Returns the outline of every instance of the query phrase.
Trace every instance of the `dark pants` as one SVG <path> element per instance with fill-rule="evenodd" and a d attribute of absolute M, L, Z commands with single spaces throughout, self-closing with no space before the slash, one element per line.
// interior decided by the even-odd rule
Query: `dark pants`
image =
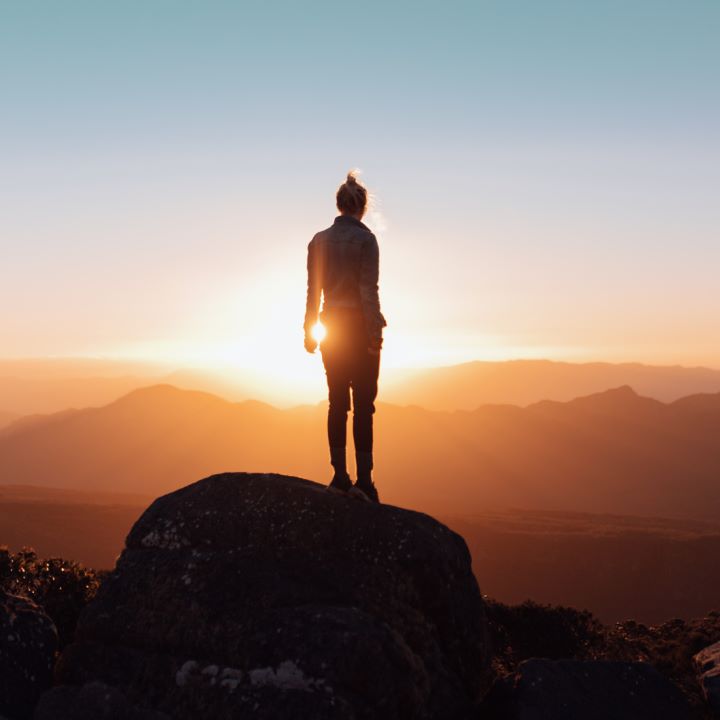
<path fill-rule="evenodd" d="M 377 395 L 380 355 L 367 352 L 369 343 L 361 311 L 354 309 L 330 308 L 323 311 L 320 319 L 326 329 L 326 336 L 320 346 L 329 392 L 328 427 L 329 447 L 342 448 L 346 446 L 347 432 L 347 414 L 350 409 L 350 392 L 352 388 L 353 432 L 355 451 L 373 452 L 373 415 L 375 411 L 374 401 Z"/>

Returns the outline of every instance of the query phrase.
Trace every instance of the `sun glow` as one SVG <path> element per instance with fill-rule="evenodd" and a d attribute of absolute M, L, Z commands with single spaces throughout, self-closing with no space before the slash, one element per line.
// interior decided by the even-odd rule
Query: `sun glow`
<path fill-rule="evenodd" d="M 234 399 L 254 398 L 283 407 L 305 402 L 318 402 L 327 396 L 326 378 L 319 352 L 307 353 L 303 343 L 303 319 L 305 307 L 305 277 L 296 267 L 262 268 L 254 282 L 246 282 L 238 287 L 229 282 L 196 299 L 192 312 L 183 317 L 184 327 L 164 337 L 153 337 L 105 351 L 116 357 L 154 360 L 202 374 L 206 372 L 223 379 L 232 392 L 225 393 Z M 446 329 L 443 334 L 429 332 L 426 327 L 418 328 L 416 316 L 424 314 L 415 302 L 409 309 L 405 296 L 393 295 L 391 287 L 383 296 L 392 325 L 384 332 L 382 356 L 381 385 L 406 369 L 455 364 L 476 359 L 505 359 L 511 357 L 547 355 L 549 348 L 527 348 L 504 337 L 465 331 Z M 319 321 L 311 329 L 312 338 L 320 344 L 327 330 Z"/>
<path fill-rule="evenodd" d="M 319 321 L 312 327 L 311 333 L 313 338 L 316 342 L 321 343 L 325 339 L 326 335 L 326 329 L 324 325 Z"/>

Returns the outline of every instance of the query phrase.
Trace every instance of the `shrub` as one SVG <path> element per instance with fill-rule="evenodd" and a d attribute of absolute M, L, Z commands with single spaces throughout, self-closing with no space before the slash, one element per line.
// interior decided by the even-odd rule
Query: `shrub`
<path fill-rule="evenodd" d="M 570 607 L 542 605 L 529 600 L 519 605 L 511 606 L 486 598 L 488 619 L 490 624 L 496 668 L 500 672 L 512 672 L 521 661 L 534 657 L 554 659 L 568 658 L 583 659 L 592 657 L 603 644 L 603 625 L 588 611 L 581 611 Z"/>
<path fill-rule="evenodd" d="M 0 588 L 9 593 L 28 597 L 44 608 L 57 627 L 61 648 L 71 641 L 79 615 L 82 609 L 95 594 L 104 573 L 98 573 L 77 563 L 59 558 L 39 559 L 32 548 L 24 548 L 16 554 L 10 553 L 7 547 L 0 547 Z"/>
<path fill-rule="evenodd" d="M 591 659 L 633 662 L 640 661 L 649 663 L 679 687 L 686 695 L 694 712 L 694 717 L 706 718 L 709 712 L 702 696 L 693 663 L 693 656 L 702 649 L 720 640 L 720 612 L 714 611 L 699 619 L 690 620 L 674 619 L 655 626 L 648 626 L 630 619 L 609 627 L 602 625 L 589 611 L 580 611 L 569 607 L 541 605 L 530 600 L 514 607 L 486 598 L 487 613 L 493 641 L 493 665 L 498 674 L 512 673 L 519 663 L 532 657 L 555 659 L 567 658 L 580 660 Z"/>

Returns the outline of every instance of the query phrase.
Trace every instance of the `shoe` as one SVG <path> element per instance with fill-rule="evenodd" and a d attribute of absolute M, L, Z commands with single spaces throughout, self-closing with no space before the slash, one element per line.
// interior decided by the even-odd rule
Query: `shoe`
<path fill-rule="evenodd" d="M 332 492 L 345 493 L 351 489 L 352 483 L 346 469 L 346 451 L 345 447 L 330 447 L 331 463 L 334 469 L 334 474 L 332 480 L 326 488 Z"/>
<path fill-rule="evenodd" d="M 377 490 L 372 480 L 373 456 L 372 452 L 362 451 L 356 451 L 357 480 L 353 487 L 353 496 L 359 499 L 365 499 L 370 502 L 380 503 Z"/>
<path fill-rule="evenodd" d="M 335 473 L 331 482 L 327 487 L 328 491 L 336 493 L 346 493 L 351 490 L 353 486 L 349 476 L 347 473 Z"/>
<path fill-rule="evenodd" d="M 355 483 L 348 492 L 348 495 L 360 500 L 367 502 L 380 503 L 378 493 L 374 483 L 370 482 L 369 484 L 365 483 L 361 484 Z"/>

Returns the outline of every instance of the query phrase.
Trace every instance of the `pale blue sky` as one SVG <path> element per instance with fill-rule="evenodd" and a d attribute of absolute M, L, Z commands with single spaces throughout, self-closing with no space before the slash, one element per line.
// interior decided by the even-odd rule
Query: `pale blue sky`
<path fill-rule="evenodd" d="M 349 167 L 360 167 L 379 204 L 367 222 L 377 230 L 381 245 L 381 298 L 387 319 L 387 359 L 398 364 L 431 364 L 486 357 L 537 357 L 619 359 L 720 365 L 718 270 L 720 4 L 716 0 L 424 2 L 130 2 L 0 2 L 0 191 L 0 343 L 5 355 L 122 354 L 267 365 L 258 347 L 274 347 L 289 363 L 307 363 L 297 331 L 302 322 L 305 249 L 311 234 L 333 220 L 333 192 Z"/>

